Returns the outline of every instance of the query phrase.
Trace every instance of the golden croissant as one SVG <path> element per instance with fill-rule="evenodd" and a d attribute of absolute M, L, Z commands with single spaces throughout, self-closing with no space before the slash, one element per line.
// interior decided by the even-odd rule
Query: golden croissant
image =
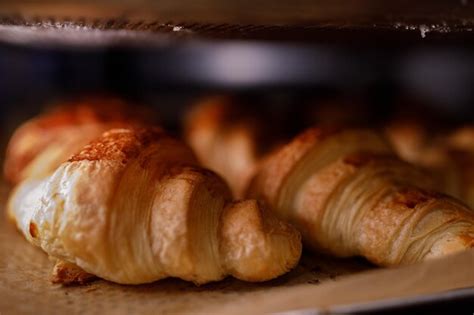
<path fill-rule="evenodd" d="M 306 131 L 278 151 L 267 157 L 261 164 L 248 189 L 248 196 L 260 198 L 268 202 L 280 217 L 293 223 L 302 233 L 303 240 L 309 247 L 341 257 L 363 256 L 375 264 L 387 266 L 410 263 L 454 253 L 474 246 L 474 213 L 461 203 L 454 199 L 430 190 L 434 185 L 431 178 L 419 170 L 393 156 L 390 146 L 378 134 L 368 130 L 325 130 L 314 128 Z"/>
<path fill-rule="evenodd" d="M 298 262 L 301 252 L 300 235 L 293 227 L 277 219 L 260 203 L 254 200 L 232 202 L 230 190 L 224 181 L 214 173 L 199 166 L 192 152 L 188 147 L 155 128 L 112 129 L 89 144 L 62 164 L 49 176 L 40 180 L 25 180 L 14 190 L 9 203 L 9 212 L 26 238 L 32 243 L 42 248 L 47 254 L 73 266 L 77 266 L 89 273 L 114 282 L 125 284 L 147 283 L 168 277 L 175 277 L 201 284 L 222 279 L 228 275 L 247 281 L 262 281 L 274 278 L 288 271 Z"/>

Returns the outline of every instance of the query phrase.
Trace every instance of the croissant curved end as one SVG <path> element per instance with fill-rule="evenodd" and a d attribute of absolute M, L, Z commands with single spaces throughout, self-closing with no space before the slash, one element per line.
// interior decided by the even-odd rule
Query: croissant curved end
<path fill-rule="evenodd" d="M 301 255 L 302 246 L 300 233 L 292 226 L 280 220 L 262 203 L 255 200 L 247 200 L 230 203 L 224 210 L 221 231 L 221 249 L 226 265 L 231 275 L 241 280 L 257 282 L 269 280 L 287 272 L 297 264 Z"/>

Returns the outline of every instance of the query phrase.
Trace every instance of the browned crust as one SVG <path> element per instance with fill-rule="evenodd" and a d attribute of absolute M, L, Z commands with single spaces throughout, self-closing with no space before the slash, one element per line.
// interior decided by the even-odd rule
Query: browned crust
<path fill-rule="evenodd" d="M 21 180 L 21 172 L 46 146 L 62 132 L 67 132 L 73 127 L 91 124 L 104 124 L 104 130 L 112 128 L 142 125 L 153 122 L 153 115 L 141 107 L 133 107 L 119 99 L 111 97 L 90 97 L 71 103 L 64 103 L 56 106 L 54 110 L 28 121 L 19 127 L 11 139 L 7 149 L 4 170 L 5 178 L 10 182 L 14 184 Z M 25 139 L 30 139 L 26 148 L 25 145 Z M 19 148 L 21 142 L 22 148 Z"/>
<path fill-rule="evenodd" d="M 94 280 L 98 278 L 96 276 L 86 272 L 82 269 L 76 265 L 62 260 L 58 260 L 54 267 L 50 278 L 51 282 L 55 284 L 70 285 L 81 285 Z"/>
<path fill-rule="evenodd" d="M 418 205 L 423 204 L 431 200 L 439 198 L 440 196 L 439 194 L 431 193 L 425 191 L 421 191 L 417 189 L 404 188 L 394 194 L 392 201 L 393 205 L 397 208 L 400 206 L 405 208 L 412 209 L 416 208 Z"/>
<path fill-rule="evenodd" d="M 460 235 L 460 237 L 464 243 L 466 247 L 473 248 L 474 248 L 474 237 L 473 237 L 470 235 Z"/>
<path fill-rule="evenodd" d="M 398 235 L 399 231 L 407 222 L 416 211 L 422 211 L 425 205 L 435 200 L 432 196 L 426 195 L 424 192 L 412 187 L 406 187 L 392 193 L 389 198 L 386 198 L 377 203 L 374 207 L 370 209 L 360 222 L 360 234 L 366 237 L 359 237 L 360 246 L 362 255 L 366 257 L 371 261 L 379 265 L 387 265 L 390 260 L 387 256 L 392 252 L 391 245 L 394 240 L 394 235 Z"/>
<path fill-rule="evenodd" d="M 453 223 L 468 220 L 474 223 L 474 214 L 460 202 L 440 193 L 425 190 L 415 187 L 406 186 L 399 188 L 391 194 L 389 198 L 383 200 L 376 205 L 361 222 L 360 229 L 366 236 L 365 243 L 360 247 L 366 249 L 362 252 L 368 259 L 377 264 L 382 265 L 391 265 L 400 263 L 399 259 L 403 259 L 403 255 L 397 258 L 393 257 L 393 261 L 387 259 L 387 254 L 394 252 L 394 240 L 393 235 L 397 235 L 399 230 L 410 221 L 413 216 L 417 216 L 419 222 L 423 218 L 430 209 L 439 209 L 440 207 L 449 205 L 450 211 L 443 212 L 438 219 L 448 223 Z M 471 235 L 460 235 L 466 247 L 472 247 L 474 243 Z M 419 233 L 413 237 L 422 237 L 423 235 Z M 436 203 L 439 206 L 433 207 Z"/>
<path fill-rule="evenodd" d="M 167 137 L 161 128 L 155 127 L 151 127 L 149 128 L 113 129 L 104 133 L 101 137 L 87 145 L 84 149 L 70 158 L 68 162 L 73 162 L 87 160 L 91 161 L 106 160 L 119 160 L 123 163 L 138 156 L 142 149 L 151 143 L 159 140 L 160 138 Z"/>

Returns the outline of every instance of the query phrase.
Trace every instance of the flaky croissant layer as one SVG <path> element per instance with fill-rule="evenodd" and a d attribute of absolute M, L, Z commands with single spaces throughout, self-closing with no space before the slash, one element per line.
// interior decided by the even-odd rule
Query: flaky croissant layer
<path fill-rule="evenodd" d="M 373 132 L 366 130 L 352 130 L 326 131 L 316 128 L 308 130 L 265 160 L 253 179 L 248 191 L 248 196 L 265 199 L 280 216 L 294 223 L 302 233 L 304 241 L 312 248 L 343 257 L 360 255 L 379 265 L 394 265 L 419 261 L 424 259 L 442 256 L 474 246 L 474 213 L 455 199 L 429 191 L 435 185 L 429 175 L 395 158 L 385 140 Z"/>
<path fill-rule="evenodd" d="M 51 256 L 77 265 L 87 272 L 118 283 L 135 284 L 151 282 L 167 277 L 176 277 L 197 283 L 220 280 L 229 274 L 246 281 L 264 281 L 285 273 L 296 264 L 301 253 L 300 235 L 295 229 L 272 216 L 260 203 L 251 200 L 232 203 L 229 188 L 216 174 L 199 167 L 193 154 L 187 146 L 169 137 L 160 130 L 148 129 L 117 129 L 109 131 L 64 163 L 49 178 L 27 180 L 18 186 L 10 198 L 9 213 L 28 240 L 41 248 Z"/>

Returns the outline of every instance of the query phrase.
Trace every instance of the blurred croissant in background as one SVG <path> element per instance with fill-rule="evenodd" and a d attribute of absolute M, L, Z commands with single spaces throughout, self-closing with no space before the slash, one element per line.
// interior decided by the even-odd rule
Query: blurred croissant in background
<path fill-rule="evenodd" d="M 232 97 L 217 96 L 198 101 L 190 110 L 185 120 L 184 129 L 184 138 L 196 153 L 198 158 L 203 165 L 217 172 L 229 183 L 235 197 L 243 197 L 244 190 L 260 158 L 274 147 L 278 139 L 278 126 L 271 126 L 275 132 L 272 136 L 262 124 L 270 124 L 270 120 L 266 122 L 262 116 L 261 108 L 257 106 L 251 108 L 237 103 Z"/>
<path fill-rule="evenodd" d="M 270 101 L 256 99 L 252 97 L 243 98 L 227 95 L 221 95 L 199 99 L 191 104 L 183 123 L 183 132 L 185 141 L 190 145 L 203 165 L 215 171 L 225 178 L 229 184 L 236 198 L 244 197 L 246 188 L 258 164 L 265 156 L 273 151 L 299 132 L 312 122 L 308 113 L 309 108 L 304 104 L 294 104 L 290 103 L 274 104 Z"/>

